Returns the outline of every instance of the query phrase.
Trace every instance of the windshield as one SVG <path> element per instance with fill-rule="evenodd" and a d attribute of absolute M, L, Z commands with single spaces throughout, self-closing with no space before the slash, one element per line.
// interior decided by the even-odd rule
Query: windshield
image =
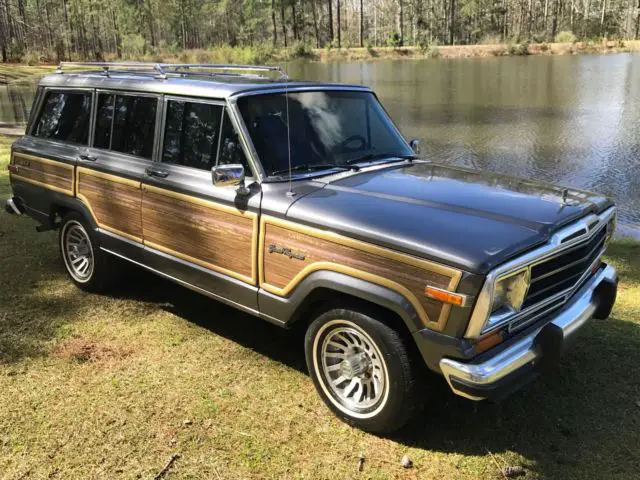
<path fill-rule="evenodd" d="M 339 91 L 323 91 L 293 92 L 288 94 L 291 163 L 294 175 L 345 167 L 351 168 L 358 163 L 396 157 L 411 157 L 413 153 L 391 122 L 375 96 L 371 92 Z M 246 96 L 238 100 L 238 105 L 265 172 L 269 176 L 287 176 L 289 170 L 287 132 L 287 109 L 285 93 Z"/>

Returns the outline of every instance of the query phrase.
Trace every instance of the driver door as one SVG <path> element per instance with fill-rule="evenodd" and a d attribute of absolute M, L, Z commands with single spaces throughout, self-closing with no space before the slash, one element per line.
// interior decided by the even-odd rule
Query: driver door
<path fill-rule="evenodd" d="M 165 96 L 163 103 L 163 131 L 159 139 L 159 159 L 147 168 L 142 187 L 142 221 L 146 263 L 160 272 L 211 296 L 240 304 L 251 310 L 257 310 L 257 261 L 258 217 L 261 194 L 258 184 L 253 184 L 250 195 L 240 197 L 234 187 L 217 187 L 212 184 L 211 168 L 218 164 L 229 163 L 244 163 L 247 178 L 252 175 L 223 102 Z"/>

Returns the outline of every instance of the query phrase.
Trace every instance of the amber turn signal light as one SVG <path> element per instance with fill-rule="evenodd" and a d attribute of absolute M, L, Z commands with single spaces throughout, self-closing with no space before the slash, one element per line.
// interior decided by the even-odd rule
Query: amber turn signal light
<path fill-rule="evenodd" d="M 464 306 L 466 300 L 466 296 L 454 293 L 435 287 L 427 286 L 425 289 L 425 293 L 427 297 L 447 303 L 459 306 Z"/>
<path fill-rule="evenodd" d="M 503 341 L 502 332 L 495 332 L 484 337 L 479 340 L 476 344 L 476 349 L 477 353 L 481 353 L 499 344 Z"/>

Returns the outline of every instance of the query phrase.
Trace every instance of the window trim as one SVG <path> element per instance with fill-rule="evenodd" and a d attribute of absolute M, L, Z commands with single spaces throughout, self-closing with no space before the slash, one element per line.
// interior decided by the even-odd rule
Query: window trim
<path fill-rule="evenodd" d="M 34 138 L 66 145 L 74 146 L 82 148 L 87 148 L 91 146 L 93 140 L 92 136 L 93 122 L 93 112 L 96 99 L 95 89 L 83 87 L 79 88 L 69 87 L 40 87 L 41 91 L 37 95 L 36 115 L 32 110 L 28 126 L 27 135 Z M 40 137 L 35 135 L 34 131 L 41 118 L 45 104 L 45 100 L 49 93 L 88 93 L 90 97 L 89 122 L 89 129 L 87 143 L 82 143 L 72 142 L 64 140 Z"/>
<path fill-rule="evenodd" d="M 207 170 L 195 167 L 184 165 L 173 164 L 162 162 L 162 157 L 164 146 L 164 140 L 166 129 L 166 118 L 168 110 L 168 101 L 175 101 L 189 103 L 207 104 L 221 107 L 220 133 L 218 137 L 218 144 L 216 148 L 216 161 L 215 166 L 218 166 L 219 157 L 221 142 L 221 136 L 225 113 L 226 111 L 231 118 L 231 113 L 226 102 L 221 99 L 192 97 L 188 96 L 171 95 L 167 94 L 162 96 L 162 110 L 161 133 L 158 146 L 158 154 L 155 161 L 161 164 L 169 166 L 172 168 L 185 169 L 189 171 L 206 172 L 209 176 L 212 170 Z M 246 150 L 242 145 L 244 154 L 252 172 L 245 172 L 246 178 L 255 181 L 258 177 L 255 172 L 255 169 Z M 234 124 L 233 120 L 230 122 L 241 140 L 243 145 L 243 136 L 240 131 Z"/>
<path fill-rule="evenodd" d="M 92 132 L 90 140 L 90 148 L 97 150 L 101 152 L 106 152 L 126 156 L 140 161 L 151 162 L 155 161 L 157 153 L 158 123 L 159 114 L 161 114 L 162 98 L 162 94 L 111 89 L 107 89 L 97 88 L 94 93 L 94 107 L 92 119 Z M 94 147 L 95 127 L 97 123 L 97 105 L 99 94 L 114 95 L 114 105 L 117 96 L 129 96 L 155 98 L 157 102 L 156 105 L 156 115 L 154 127 L 154 139 L 152 147 L 152 152 L 150 158 L 119 151 L 111 149 L 111 137 L 109 148 Z M 111 124 L 111 136 L 113 133 L 113 127 L 115 119 L 115 110 Z"/>

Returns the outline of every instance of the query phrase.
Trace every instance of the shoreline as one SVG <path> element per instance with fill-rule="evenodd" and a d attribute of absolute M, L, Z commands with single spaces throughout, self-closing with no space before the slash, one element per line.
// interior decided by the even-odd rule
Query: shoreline
<path fill-rule="evenodd" d="M 621 53 L 640 52 L 640 40 L 627 40 L 625 41 L 579 42 L 569 43 L 523 43 L 508 44 L 448 45 L 438 46 L 434 45 L 424 48 L 415 46 L 399 47 L 383 47 L 328 49 L 312 49 L 317 61 L 334 61 L 338 60 L 359 61 L 382 59 L 425 59 L 430 58 L 449 59 L 537 55 L 571 55 L 584 54 L 603 55 Z"/>
<path fill-rule="evenodd" d="M 458 45 L 431 45 L 427 47 L 412 46 L 398 47 L 382 46 L 378 47 L 314 48 L 301 45 L 284 48 L 274 48 L 262 45 L 243 47 L 232 47 L 224 46 L 207 49 L 186 50 L 179 52 L 158 52 L 118 59 L 114 54 L 105 54 L 105 61 L 138 61 L 158 63 L 272 64 L 294 61 L 322 62 L 345 61 L 361 62 L 365 61 L 388 60 L 453 59 L 540 55 L 577 55 L 581 54 L 602 55 L 636 52 L 640 52 L 640 40 L 626 40 L 606 41 L 596 42 L 552 43 L 521 43 Z M 15 82 L 36 73 L 45 73 L 48 68 L 54 69 L 58 64 L 45 61 L 36 64 L 18 63 L 0 63 L 0 85 Z"/>

